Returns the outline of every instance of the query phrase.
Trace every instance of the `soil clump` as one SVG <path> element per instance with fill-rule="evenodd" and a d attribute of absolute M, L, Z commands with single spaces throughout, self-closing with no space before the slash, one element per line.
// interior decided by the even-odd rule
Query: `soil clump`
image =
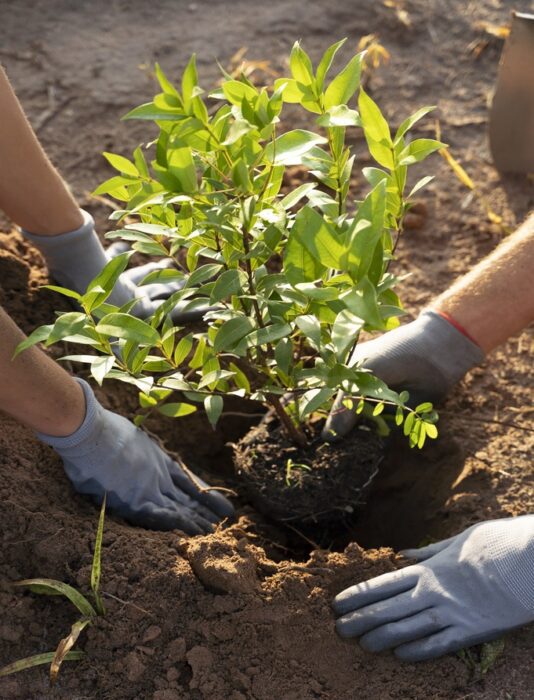
<path fill-rule="evenodd" d="M 235 446 L 234 459 L 238 481 L 243 483 L 244 492 L 255 508 L 276 521 L 284 521 L 296 524 L 312 524 L 339 523 L 362 507 L 383 457 L 383 441 L 369 426 L 362 425 L 352 431 L 347 438 L 336 443 L 328 443 L 321 439 L 321 429 L 323 421 L 313 423 L 305 428 L 309 443 L 304 447 L 299 447 L 288 438 L 275 420 L 264 420 L 258 427 L 254 428 Z"/>

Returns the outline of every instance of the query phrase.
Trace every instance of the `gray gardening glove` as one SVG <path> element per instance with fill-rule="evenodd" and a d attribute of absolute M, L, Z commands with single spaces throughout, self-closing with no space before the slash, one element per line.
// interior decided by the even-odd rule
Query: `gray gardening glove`
<path fill-rule="evenodd" d="M 190 534 L 210 533 L 215 523 L 234 514 L 232 504 L 217 491 L 203 491 L 208 486 L 197 477 L 190 478 L 178 463 L 169 457 L 147 434 L 125 418 L 103 408 L 96 399 L 90 386 L 81 379 L 77 379 L 84 391 L 86 402 L 86 416 L 80 428 L 68 437 L 56 437 L 37 433 L 38 438 L 52 447 L 62 459 L 66 473 L 78 492 L 90 495 L 101 503 L 105 493 L 109 509 L 135 524 L 158 530 L 180 529 Z"/>
<path fill-rule="evenodd" d="M 414 406 L 424 401 L 439 402 L 449 391 L 471 368 L 484 360 L 484 354 L 480 348 L 438 313 L 429 310 L 423 312 L 415 321 L 399 327 L 375 339 L 358 345 L 351 359 L 351 364 L 362 363 L 362 367 L 370 370 L 392 389 L 398 391 L 405 390 L 410 393 L 410 405 Z M 323 439 L 332 441 L 347 434 L 357 422 L 357 415 L 343 404 L 344 394 L 340 391 L 323 429 Z"/>
<path fill-rule="evenodd" d="M 115 244 L 105 251 L 94 229 L 94 220 L 88 212 L 80 210 L 84 218 L 84 223 L 79 229 L 55 236 L 39 236 L 22 229 L 23 235 L 41 252 L 47 263 L 51 276 L 62 285 L 81 293 L 85 292 L 89 283 L 94 279 L 114 255 L 122 251 L 121 244 Z M 108 300 L 111 304 L 122 306 L 134 298 L 139 299 L 131 313 L 141 318 L 147 318 L 174 292 L 179 290 L 183 285 L 183 281 L 137 286 L 151 272 L 158 269 L 169 267 L 170 261 L 164 260 L 159 262 L 146 264 L 126 271 L 121 275 Z M 178 323 L 186 323 L 200 319 L 208 309 L 206 304 L 200 306 L 186 300 L 178 303 L 171 313 L 172 320 Z"/>
<path fill-rule="evenodd" d="M 413 662 L 434 658 L 473 645 L 492 640 L 507 631 L 534 621 L 534 514 L 520 517 L 489 521 L 475 525 L 455 537 L 422 548 L 401 552 L 404 556 L 417 559 L 420 563 L 375 578 L 346 589 L 335 598 L 334 609 L 337 616 L 336 629 L 342 637 L 360 637 L 360 646 L 369 651 L 378 652 L 392 648 L 399 659 Z"/>

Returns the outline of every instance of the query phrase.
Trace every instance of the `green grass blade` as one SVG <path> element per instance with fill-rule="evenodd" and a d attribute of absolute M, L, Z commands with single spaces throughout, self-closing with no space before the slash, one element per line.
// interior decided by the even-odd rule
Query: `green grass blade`
<path fill-rule="evenodd" d="M 101 597 L 99 593 L 100 580 L 101 576 L 101 558 L 102 542 L 104 529 L 106 502 L 106 496 L 104 496 L 100 514 L 95 542 L 93 559 L 91 573 L 91 588 L 94 595 L 96 608 L 99 615 L 105 615 L 105 608 Z"/>
<path fill-rule="evenodd" d="M 0 678 L 35 666 L 51 663 L 55 656 L 56 652 L 47 652 L 44 653 L 24 658 L 0 668 Z M 81 660 L 84 656 L 84 652 L 80 651 L 69 651 L 63 659 L 65 661 L 76 661 Z"/>
<path fill-rule="evenodd" d="M 56 595 L 61 594 L 68 598 L 84 617 L 92 618 L 96 616 L 96 612 L 90 602 L 80 593 L 74 588 L 63 582 L 49 579 L 39 578 L 29 579 L 16 582 L 12 585 L 29 587 L 32 592 L 47 595 Z"/>

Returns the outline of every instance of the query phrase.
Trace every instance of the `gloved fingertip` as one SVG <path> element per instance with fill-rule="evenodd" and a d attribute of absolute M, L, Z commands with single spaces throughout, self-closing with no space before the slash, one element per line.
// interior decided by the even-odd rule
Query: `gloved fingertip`
<path fill-rule="evenodd" d="M 357 417 L 355 413 L 343 406 L 339 408 L 333 409 L 328 418 L 322 432 L 322 437 L 325 441 L 332 442 L 337 442 L 347 435 L 354 427 L 357 421 Z"/>
<path fill-rule="evenodd" d="M 106 248 L 106 254 L 108 258 L 112 259 L 122 254 L 131 250 L 131 246 L 128 242 L 119 240 L 111 244 Z"/>
<path fill-rule="evenodd" d="M 399 550 L 398 553 L 401 556 L 407 559 L 414 559 L 418 560 L 419 558 L 420 553 L 418 549 L 406 549 L 402 550 Z"/>
<path fill-rule="evenodd" d="M 235 509 L 231 502 L 218 491 L 215 490 L 208 493 L 209 497 L 209 501 L 207 504 L 211 510 L 215 512 L 220 519 L 233 519 L 235 516 Z"/>
<path fill-rule="evenodd" d="M 338 618 L 335 623 L 335 628 L 338 635 L 347 639 L 356 636 L 351 632 L 351 628 L 349 624 L 347 624 L 347 620 L 343 618 Z"/>

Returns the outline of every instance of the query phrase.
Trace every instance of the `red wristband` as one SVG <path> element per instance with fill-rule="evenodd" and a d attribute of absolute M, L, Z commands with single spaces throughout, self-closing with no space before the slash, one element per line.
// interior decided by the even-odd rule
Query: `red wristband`
<path fill-rule="evenodd" d="M 480 346 L 477 342 L 460 323 L 457 322 L 451 315 L 444 311 L 436 309 L 433 309 L 434 312 L 438 314 L 453 326 L 461 333 L 477 346 Z"/>

